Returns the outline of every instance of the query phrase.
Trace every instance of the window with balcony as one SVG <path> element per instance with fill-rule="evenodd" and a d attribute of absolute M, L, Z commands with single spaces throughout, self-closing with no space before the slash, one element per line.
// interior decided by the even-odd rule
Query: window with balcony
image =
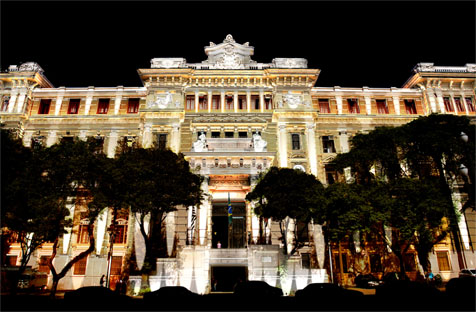
<path fill-rule="evenodd" d="M 187 95 L 186 98 L 186 110 L 194 110 L 194 108 L 195 100 L 194 95 Z"/>
<path fill-rule="evenodd" d="M 73 273 L 75 275 L 85 275 L 86 271 L 87 261 L 88 256 L 86 256 L 74 264 L 74 268 Z"/>
<path fill-rule="evenodd" d="M 446 251 L 436 251 L 437 260 L 438 266 L 440 271 L 451 271 L 451 269 L 448 256 L 448 252 Z"/>
<path fill-rule="evenodd" d="M 467 106 L 469 112 L 475 112 L 475 107 L 471 97 L 466 97 L 465 99 Z"/>
<path fill-rule="evenodd" d="M 330 110 L 329 100 L 327 99 L 320 99 L 318 100 L 319 104 L 319 112 L 322 113 L 328 113 L 332 112 Z"/>
<path fill-rule="evenodd" d="M 453 106 L 451 102 L 449 97 L 444 97 L 443 100 L 445 108 L 445 111 L 448 112 L 452 112 L 454 111 Z"/>
<path fill-rule="evenodd" d="M 465 112 L 465 109 L 461 100 L 459 97 L 455 97 L 454 100 L 456 107 L 458 112 Z"/>
<path fill-rule="evenodd" d="M 408 114 L 417 114 L 417 112 L 415 102 L 414 100 L 404 100 L 406 112 Z"/>
<path fill-rule="evenodd" d="M 70 99 L 68 107 L 68 114 L 78 114 L 80 103 L 80 99 Z"/>
<path fill-rule="evenodd" d="M 220 96 L 218 95 L 213 95 L 212 98 L 212 109 L 215 110 L 220 110 Z"/>
<path fill-rule="evenodd" d="M 50 107 L 51 103 L 51 99 L 41 99 L 40 102 L 38 114 L 49 114 Z"/>
<path fill-rule="evenodd" d="M 2 104 L 1 111 L 5 111 L 4 112 L 8 110 L 9 100 L 10 102 L 10 96 L 3 96 L 2 99 Z"/>
<path fill-rule="evenodd" d="M 326 153 L 336 153 L 333 136 L 323 136 L 322 138 L 323 148 L 323 152 Z"/>
<path fill-rule="evenodd" d="M 167 134 L 161 133 L 159 134 L 158 135 L 158 148 L 161 149 L 165 149 L 167 144 Z"/>
<path fill-rule="evenodd" d="M 128 100 L 128 104 L 127 113 L 138 113 L 140 100 L 139 98 L 131 98 Z"/>
<path fill-rule="evenodd" d="M 389 114 L 389 112 L 386 100 L 376 100 L 377 108 L 378 115 L 379 114 Z"/>
<path fill-rule="evenodd" d="M 108 112 L 110 99 L 99 99 L 98 104 L 97 114 L 107 114 Z"/>
<path fill-rule="evenodd" d="M 348 104 L 348 108 L 349 114 L 360 114 L 360 109 L 358 104 L 358 100 L 356 99 L 347 99 Z"/>
<path fill-rule="evenodd" d="M 298 134 L 291 134 L 292 144 L 292 150 L 300 150 L 301 146 L 300 145 L 300 135 Z"/>

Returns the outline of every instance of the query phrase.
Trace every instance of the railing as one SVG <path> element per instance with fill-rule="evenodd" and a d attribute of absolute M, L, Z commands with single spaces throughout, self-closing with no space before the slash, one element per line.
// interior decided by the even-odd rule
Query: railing
<path fill-rule="evenodd" d="M 251 138 L 209 138 L 206 140 L 208 147 L 208 151 L 222 152 L 231 151 L 253 151 L 253 146 Z"/>

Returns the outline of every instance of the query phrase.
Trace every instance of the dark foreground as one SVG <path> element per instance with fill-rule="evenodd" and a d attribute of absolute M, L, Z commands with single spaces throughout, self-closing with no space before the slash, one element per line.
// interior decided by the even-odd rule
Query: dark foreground
<path fill-rule="evenodd" d="M 214 294 L 199 296 L 195 298 L 171 298 L 148 302 L 139 298 L 124 297 L 120 299 L 110 300 L 105 298 L 92 300 L 72 301 L 64 299 L 51 299 L 47 296 L 22 295 L 1 297 L 1 311 L 8 311 L 143 311 L 266 311 L 475 311 L 475 301 L 474 292 L 472 297 L 456 296 L 449 296 L 444 291 L 436 296 L 417 295 L 402 297 L 398 294 L 381 296 L 373 295 L 362 296 L 358 298 L 320 297 L 301 299 L 293 297 L 268 298 L 250 297 L 238 297 L 232 294 Z"/>

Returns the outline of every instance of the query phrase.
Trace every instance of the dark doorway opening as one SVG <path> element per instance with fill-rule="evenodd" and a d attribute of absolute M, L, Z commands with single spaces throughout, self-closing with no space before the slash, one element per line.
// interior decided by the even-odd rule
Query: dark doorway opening
<path fill-rule="evenodd" d="M 247 280 L 247 267 L 217 266 L 211 267 L 211 278 L 212 292 L 233 292 L 235 285 L 239 282 Z"/>
<path fill-rule="evenodd" d="M 212 248 L 218 248 L 218 243 L 220 243 L 220 248 L 244 248 L 246 240 L 246 224 L 245 220 L 246 212 L 245 205 L 243 202 L 235 203 L 237 202 L 231 203 L 232 207 L 232 225 L 229 224 L 228 209 L 228 202 L 219 202 L 213 204 L 212 227 Z"/>

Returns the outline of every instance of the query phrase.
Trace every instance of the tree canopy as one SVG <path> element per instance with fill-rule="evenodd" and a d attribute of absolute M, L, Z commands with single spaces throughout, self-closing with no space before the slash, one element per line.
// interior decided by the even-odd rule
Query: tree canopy
<path fill-rule="evenodd" d="M 257 184 L 253 190 L 246 195 L 246 200 L 254 203 L 255 207 L 254 211 L 256 215 L 266 218 L 271 218 L 275 221 L 279 222 L 282 236 L 282 240 L 285 247 L 283 251 L 287 254 L 287 241 L 286 237 L 288 224 L 289 219 L 293 219 L 297 222 L 309 223 L 314 213 L 320 209 L 324 202 L 323 192 L 324 190 L 323 186 L 314 176 L 298 170 L 286 168 L 271 167 L 265 174 L 260 177 Z M 291 251 L 292 255 L 299 245 L 299 235 L 295 235 L 294 247 Z"/>

